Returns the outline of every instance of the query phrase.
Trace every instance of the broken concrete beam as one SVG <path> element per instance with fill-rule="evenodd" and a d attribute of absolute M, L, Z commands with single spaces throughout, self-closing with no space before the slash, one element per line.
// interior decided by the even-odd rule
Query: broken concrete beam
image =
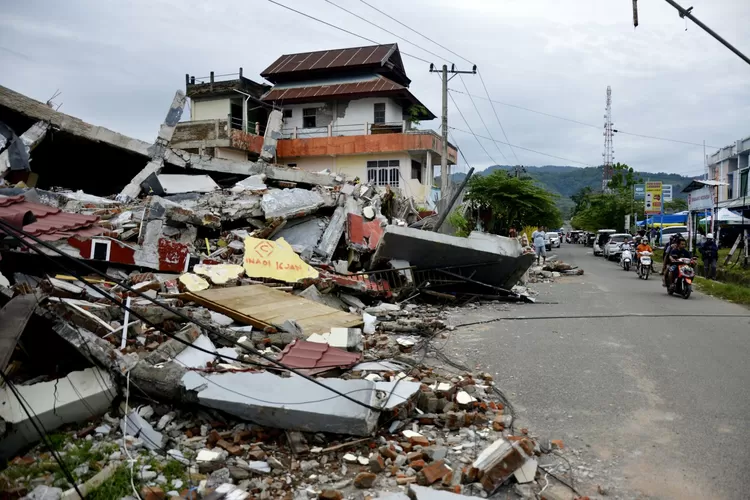
<path fill-rule="evenodd" d="M 378 413 L 334 394 L 327 389 L 298 376 L 280 377 L 268 372 L 250 372 L 202 374 L 188 371 L 182 379 L 185 390 L 194 392 L 200 405 L 223 411 L 258 424 L 278 428 L 311 432 L 322 432 L 366 436 L 374 431 L 377 423 Z M 325 385 L 347 394 L 364 404 L 379 407 L 379 402 L 375 383 L 365 380 L 318 379 Z"/>
<path fill-rule="evenodd" d="M 342 300 L 334 295 L 320 292 L 315 285 L 311 285 L 300 293 L 299 296 L 328 306 L 334 309 L 339 310 L 348 311 L 347 307 Z"/>
<path fill-rule="evenodd" d="M 405 227 L 389 225 L 385 230 L 373 257 L 373 262 L 389 261 L 394 259 L 405 260 L 418 269 L 448 268 L 461 266 L 465 272 L 474 275 L 473 279 L 484 284 L 509 289 L 518 282 L 534 261 L 533 254 L 522 255 L 520 244 L 513 239 L 496 236 L 473 233 L 467 238 L 457 237 Z"/>
<path fill-rule="evenodd" d="M 49 128 L 49 124 L 43 121 L 39 121 L 34 124 L 19 137 L 27 156 L 44 139 Z M 0 178 L 5 176 L 6 174 L 11 168 L 10 148 L 0 153 Z"/>
<path fill-rule="evenodd" d="M 511 442 L 501 437 L 482 451 L 471 466 L 478 471 L 481 484 L 488 493 L 492 493 L 520 468 L 533 456 L 534 444 L 531 440 L 524 438 L 518 441 Z"/>
<path fill-rule="evenodd" d="M 117 197 L 118 201 L 126 202 L 135 198 L 139 195 L 142 189 L 141 184 L 151 175 L 159 173 L 164 164 L 164 157 L 176 126 L 182 114 L 185 105 L 186 99 L 185 93 L 179 90 L 175 94 L 174 98 L 166 117 L 160 128 L 157 138 L 154 144 L 147 149 L 147 153 L 151 160 L 131 181 L 121 192 Z"/>
<path fill-rule="evenodd" d="M 203 193 L 215 191 L 219 189 L 218 185 L 209 175 L 169 174 L 158 174 L 157 178 L 165 194 L 170 195 L 196 192 Z"/>
<path fill-rule="evenodd" d="M 289 189 L 273 190 L 263 195 L 261 206 L 265 214 L 266 218 L 276 218 L 274 217 L 289 218 L 300 217 L 317 211 L 324 203 L 323 197 L 315 191 L 297 188 Z"/>
<path fill-rule="evenodd" d="M 340 241 L 345 228 L 346 218 L 346 209 L 343 205 L 336 208 L 336 209 L 317 246 L 314 251 L 317 255 L 327 262 L 331 259 Z"/>
<path fill-rule="evenodd" d="M 186 208 L 179 204 L 157 196 L 152 196 L 151 201 L 151 206 L 160 205 L 163 209 L 166 220 L 182 224 L 187 224 L 217 229 L 221 229 L 221 218 L 206 211 L 201 210 L 197 211 Z"/>
<path fill-rule="evenodd" d="M 283 116 L 281 111 L 274 109 L 269 114 L 266 129 L 264 135 L 264 140 L 261 152 L 260 153 L 260 160 L 269 163 L 273 162 L 276 157 L 276 150 L 278 139 L 281 139 L 281 132 L 283 124 Z"/>
<path fill-rule="evenodd" d="M 72 372 L 61 379 L 24 386 L 15 386 L 16 391 L 22 396 L 29 408 L 47 432 L 51 431 L 67 423 L 79 422 L 105 413 L 116 395 L 117 391 L 108 373 L 97 368 L 89 368 L 82 371 Z M 0 440 L 0 457 L 5 458 L 11 456 L 24 446 L 37 442 L 40 438 L 33 425 L 9 387 L 0 387 L 0 418 L 5 423 L 6 433 Z"/>

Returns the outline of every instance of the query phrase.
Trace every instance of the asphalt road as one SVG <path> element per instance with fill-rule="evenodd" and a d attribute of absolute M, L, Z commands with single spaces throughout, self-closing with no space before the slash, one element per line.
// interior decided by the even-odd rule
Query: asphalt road
<path fill-rule="evenodd" d="M 750 310 L 697 292 L 688 300 L 668 296 L 657 275 L 646 281 L 593 254 L 589 247 L 565 245 L 554 252 L 564 261 L 585 269 L 584 276 L 560 278 L 555 283 L 530 285 L 539 292 L 537 305 L 485 306 L 451 316 L 454 325 L 503 317 L 516 319 L 456 328 L 446 345 L 445 352 L 466 362 L 470 366 L 496 374 L 497 385 L 509 395 L 522 422 L 538 433 L 564 440 L 595 472 L 586 489 L 589 494 L 598 483 L 610 489 L 611 497 L 682 499 L 750 499 Z M 638 313 L 660 317 L 638 317 Z M 531 319 L 554 316 L 558 319 Z"/>

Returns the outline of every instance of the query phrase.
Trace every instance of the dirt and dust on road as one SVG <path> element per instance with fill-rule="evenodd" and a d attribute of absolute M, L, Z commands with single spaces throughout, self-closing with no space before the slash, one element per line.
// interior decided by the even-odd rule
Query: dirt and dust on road
<path fill-rule="evenodd" d="M 529 285 L 536 294 L 537 304 L 484 304 L 452 312 L 448 322 L 457 327 L 445 343 L 441 356 L 493 375 L 515 407 L 520 425 L 541 430 L 564 441 L 577 487 L 581 493 L 599 498 L 605 491 L 611 498 L 718 499 L 746 498 L 748 481 L 744 472 L 750 464 L 750 455 L 740 443 L 747 441 L 748 390 L 750 378 L 745 362 L 750 352 L 747 341 L 750 310 L 696 292 L 690 300 L 667 296 L 657 276 L 643 282 L 632 272 L 625 272 L 615 263 L 593 256 L 590 248 L 567 244 L 556 252 L 561 260 L 586 270 L 583 276 L 560 276 Z"/>

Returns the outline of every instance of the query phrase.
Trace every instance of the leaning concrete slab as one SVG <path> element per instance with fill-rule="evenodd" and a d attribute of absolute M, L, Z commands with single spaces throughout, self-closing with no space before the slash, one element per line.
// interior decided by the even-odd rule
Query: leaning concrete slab
<path fill-rule="evenodd" d="M 159 173 L 164 164 L 164 157 L 176 126 L 182 114 L 186 101 L 186 95 L 179 89 L 175 94 L 174 98 L 166 117 L 160 128 L 157 138 L 154 144 L 148 148 L 148 153 L 151 158 L 151 160 L 142 171 L 137 174 L 118 196 L 118 200 L 125 201 L 136 198 L 141 193 L 141 185 L 149 176 Z"/>
<path fill-rule="evenodd" d="M 474 236 L 464 238 L 399 226 L 389 225 L 385 230 L 373 258 L 374 262 L 398 259 L 407 261 L 418 269 L 443 268 L 458 266 L 475 266 L 479 272 L 474 279 L 484 283 L 509 289 L 516 284 L 533 262 L 533 255 L 522 255 L 520 244 L 510 239 L 491 235 Z"/>
<path fill-rule="evenodd" d="M 49 124 L 40 120 L 34 124 L 19 137 L 27 153 L 29 153 L 45 138 L 49 128 Z M 7 172 L 11 169 L 9 151 L 5 150 L 0 155 L 0 178 L 5 176 Z"/>
<path fill-rule="evenodd" d="M 39 298 L 34 294 L 18 295 L 11 299 L 0 311 L 0 370 L 4 371 L 13 354 L 18 341 L 24 331 L 27 324 L 39 302 Z"/>
<path fill-rule="evenodd" d="M 281 111 L 274 109 L 269 115 L 264 136 L 264 142 L 260 154 L 260 158 L 262 161 L 270 163 L 274 161 L 276 157 L 277 142 L 281 137 L 281 132 L 283 124 L 283 117 Z"/>
<path fill-rule="evenodd" d="M 212 374 L 189 372 L 183 376 L 182 382 L 186 391 L 195 391 L 200 405 L 226 412 L 261 425 L 292 430 L 365 436 L 374 432 L 379 413 L 336 395 L 327 389 L 295 375 L 285 379 L 268 372 L 253 373 L 249 372 Z M 381 403 L 378 398 L 375 383 L 365 380 L 319 379 L 327 386 L 347 394 L 364 404 L 376 407 Z"/>
<path fill-rule="evenodd" d="M 95 368 L 89 368 L 83 371 L 71 372 L 65 377 L 47 382 L 43 382 L 27 386 L 14 386 L 44 427 L 49 432 L 67 423 L 80 422 L 90 418 L 99 416 L 106 412 L 117 392 L 108 372 Z M 0 457 L 5 458 L 11 456 L 24 446 L 39 441 L 40 437 L 10 388 L 6 386 L 0 389 L 0 417 L 6 424 L 7 434 L 0 439 Z"/>

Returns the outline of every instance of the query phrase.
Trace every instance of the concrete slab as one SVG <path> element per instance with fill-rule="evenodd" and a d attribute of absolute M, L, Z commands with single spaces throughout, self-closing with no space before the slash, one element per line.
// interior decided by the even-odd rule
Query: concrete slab
<path fill-rule="evenodd" d="M 271 427 L 311 432 L 324 432 L 363 436 L 371 434 L 375 429 L 379 413 L 336 395 L 327 389 L 298 376 L 280 377 L 268 372 L 252 372 L 208 374 L 189 372 L 182 377 L 184 388 L 189 391 L 195 391 L 199 404 L 229 413 L 238 417 Z M 349 395 L 354 399 L 368 405 L 378 407 L 380 402 L 378 398 L 375 383 L 364 380 L 321 379 L 322 384 Z"/>
<path fill-rule="evenodd" d="M 496 237 L 492 235 L 475 235 L 468 238 L 464 238 L 400 226 L 388 225 L 385 230 L 373 258 L 374 262 L 387 261 L 395 259 L 406 260 L 419 269 L 477 265 L 478 274 L 474 278 L 484 283 L 508 289 L 518 282 L 534 260 L 533 255 L 521 255 L 520 245 L 508 238 Z"/>
<path fill-rule="evenodd" d="M 95 368 L 89 368 L 82 371 L 72 372 L 60 379 L 26 386 L 16 386 L 17 390 L 44 427 L 46 431 L 50 432 L 67 423 L 80 422 L 105 414 L 117 392 L 108 372 Z M 39 436 L 10 388 L 6 386 L 0 389 L 0 418 L 7 424 L 7 434 L 0 439 L 0 458 L 8 458 L 24 447 L 40 440 Z"/>
<path fill-rule="evenodd" d="M 265 194 L 261 202 L 261 207 L 267 219 L 276 217 L 289 218 L 297 217 L 307 215 L 315 211 L 323 205 L 325 201 L 321 195 L 315 191 L 297 188 L 292 189 L 272 190 Z"/>
<path fill-rule="evenodd" d="M 291 245 L 295 252 L 307 257 L 312 257 L 313 251 L 326 228 L 326 223 L 327 219 L 323 218 L 311 217 L 297 220 L 288 221 L 286 225 L 280 230 L 276 234 L 272 239 L 275 240 L 283 238 Z"/>
<path fill-rule="evenodd" d="M 168 195 L 195 192 L 201 193 L 214 191 L 220 188 L 209 175 L 167 174 L 161 174 L 156 176 L 164 191 Z"/>

